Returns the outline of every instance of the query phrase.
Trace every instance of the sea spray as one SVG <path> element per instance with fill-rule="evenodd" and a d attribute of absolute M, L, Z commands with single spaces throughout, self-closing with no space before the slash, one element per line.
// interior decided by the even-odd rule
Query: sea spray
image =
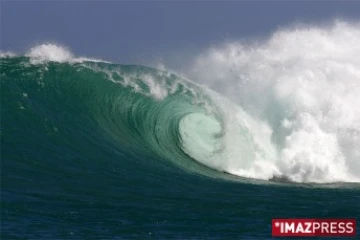
<path fill-rule="evenodd" d="M 226 96 L 250 115 L 268 125 L 271 130 L 271 141 L 277 151 L 277 160 L 267 159 L 268 168 L 274 169 L 274 173 L 286 176 L 292 180 L 300 182 L 359 181 L 360 175 L 360 31 L 359 24 L 337 21 L 332 24 L 323 27 L 305 26 L 276 31 L 268 39 L 253 43 L 234 42 L 214 47 L 197 57 L 194 63 L 190 66 L 188 75 L 197 82 L 207 86 L 222 95 Z M 237 162 L 246 160 L 239 157 L 227 159 L 227 168 L 230 172 L 244 176 L 243 168 Z M 227 142 L 232 150 L 236 154 L 239 143 L 236 139 Z"/>

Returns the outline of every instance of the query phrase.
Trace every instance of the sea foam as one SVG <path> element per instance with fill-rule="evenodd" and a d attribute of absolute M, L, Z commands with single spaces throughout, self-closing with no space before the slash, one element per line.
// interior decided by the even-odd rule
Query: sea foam
<path fill-rule="evenodd" d="M 230 99 L 240 110 L 236 112 L 231 104 L 221 104 L 227 123 L 225 139 L 226 145 L 222 169 L 233 174 L 258 178 L 270 178 L 277 175 L 285 176 L 293 181 L 306 182 L 359 181 L 360 176 L 360 24 L 336 21 L 328 26 L 304 26 L 278 30 L 269 37 L 252 43 L 234 42 L 213 47 L 195 58 L 188 74 L 191 78 Z M 236 137 L 233 130 L 244 126 L 243 120 L 245 116 L 266 125 L 270 130 L 262 130 L 254 125 L 245 127 L 250 135 L 263 139 L 268 144 L 262 144 L 258 141 L 253 141 L 253 155 L 242 150 L 244 139 L 240 131 Z M 255 152 L 263 152 L 268 153 L 259 158 Z"/>
<path fill-rule="evenodd" d="M 26 56 L 31 58 L 30 59 L 32 64 L 39 64 L 50 61 L 55 62 L 64 63 L 62 62 L 77 63 L 86 61 L 97 62 L 107 62 L 102 60 L 84 57 L 74 57 L 70 50 L 69 50 L 65 47 L 57 44 L 51 43 L 47 43 L 45 44 L 37 45 L 31 48 L 26 54 Z"/>

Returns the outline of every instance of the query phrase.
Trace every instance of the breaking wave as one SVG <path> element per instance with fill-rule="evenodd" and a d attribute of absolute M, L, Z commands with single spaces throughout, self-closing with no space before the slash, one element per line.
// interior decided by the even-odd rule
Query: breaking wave
<path fill-rule="evenodd" d="M 63 47 L 53 44 L 38 45 L 24 55 L 1 53 L 2 113 L 2 123 L 12 127 L 2 130 L 4 135 L 16 133 L 18 137 L 33 141 L 32 132 L 46 144 L 48 135 L 54 134 L 59 136 L 58 144 L 80 144 L 71 138 L 71 131 L 77 131 L 86 139 L 88 145 L 77 148 L 81 154 L 105 137 L 115 143 L 121 153 L 135 156 L 139 153 L 158 157 L 160 162 L 169 162 L 187 171 L 216 177 L 226 175 L 221 172 L 248 178 L 263 179 L 285 178 L 297 182 L 360 182 L 360 27 L 355 24 L 338 22 L 326 27 L 300 27 L 278 31 L 266 40 L 250 43 L 234 42 L 214 47 L 195 58 L 185 75 L 189 80 L 168 71 L 133 65 L 120 65 L 88 58 L 79 58 Z"/>

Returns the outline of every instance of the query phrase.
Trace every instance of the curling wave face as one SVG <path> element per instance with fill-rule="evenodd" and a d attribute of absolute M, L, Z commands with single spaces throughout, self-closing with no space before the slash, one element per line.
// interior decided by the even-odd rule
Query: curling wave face
<path fill-rule="evenodd" d="M 156 156 L 185 170 L 215 177 L 222 177 L 224 172 L 239 176 L 260 179 L 269 179 L 281 177 L 298 182 L 358 182 L 360 178 L 360 62 L 360 31 L 358 26 L 341 22 L 325 28 L 299 28 L 277 32 L 265 42 L 254 44 L 233 43 L 214 48 L 196 58 L 188 73 L 196 83 L 168 72 L 142 66 L 113 64 L 87 58 L 76 58 L 65 48 L 49 43 L 32 48 L 25 56 L 17 56 L 12 53 L 1 53 L 2 109 L 2 117 L 10 121 L 11 116 L 20 115 L 24 118 L 36 118 L 39 123 L 38 128 L 45 128 L 49 135 L 73 131 L 63 128 L 63 122 L 70 118 L 85 138 L 93 131 L 89 126 L 100 130 L 105 137 L 114 140 L 121 150 L 136 156 L 139 152 Z M 20 122 L 14 122 L 20 129 L 27 126 Z"/>
<path fill-rule="evenodd" d="M 88 156 L 90 149 L 107 139 L 120 151 L 119 159 L 123 154 L 147 161 L 145 156 L 158 158 L 160 162 L 170 162 L 188 171 L 197 172 L 210 176 L 215 176 L 216 172 L 201 164 L 188 155 L 192 152 L 185 149 L 194 144 L 193 140 L 198 140 L 197 145 L 203 156 L 211 155 L 216 144 L 209 144 L 218 140 L 212 133 L 216 131 L 206 126 L 197 126 L 196 132 L 192 131 L 198 120 L 211 121 L 221 128 L 221 119 L 209 97 L 202 88 L 173 74 L 147 67 L 131 65 L 118 65 L 85 58 L 75 58 L 64 48 L 50 44 L 34 47 L 26 56 L 17 56 L 13 54 L 6 54 L 1 59 L 2 103 L 3 124 L 10 127 L 4 130 L 7 139 L 17 135 L 11 148 L 34 147 L 29 145 L 22 146 L 24 142 L 43 142 L 49 149 L 56 148 L 51 141 L 56 136 L 63 139 L 56 144 L 67 145 L 79 150 L 79 155 Z M 79 143 L 78 135 L 83 137 Z"/>

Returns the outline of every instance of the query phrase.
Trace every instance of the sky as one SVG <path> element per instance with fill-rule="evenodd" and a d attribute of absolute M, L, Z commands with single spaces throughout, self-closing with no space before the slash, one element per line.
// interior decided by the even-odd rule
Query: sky
<path fill-rule="evenodd" d="M 278 29 L 296 24 L 302 24 L 325 23 L 337 18 L 359 22 L 360 16 L 360 1 L 228 1 L 8 1 L 0 0 L 0 49 L 4 51 L 25 52 L 34 45 L 48 42 L 55 43 L 68 47 L 75 55 L 93 57 L 125 64 L 133 63 L 142 64 L 153 61 L 165 61 L 169 59 L 183 61 L 188 56 L 219 43 L 241 39 L 261 38 L 269 35 Z"/>

